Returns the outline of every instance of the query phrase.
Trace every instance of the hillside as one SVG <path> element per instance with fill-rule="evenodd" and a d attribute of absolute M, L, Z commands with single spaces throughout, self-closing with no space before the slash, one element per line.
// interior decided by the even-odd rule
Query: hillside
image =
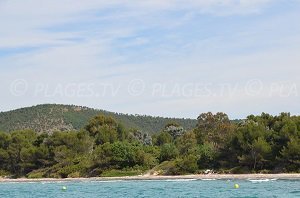
<path fill-rule="evenodd" d="M 183 119 L 167 118 L 147 116 L 137 115 L 132 115 L 116 113 L 79 106 L 69 105 L 47 104 L 28 107 L 6 112 L 0 112 L 0 131 L 11 131 L 23 129 L 31 129 L 37 132 L 52 132 L 58 130 L 64 131 L 77 130 L 83 128 L 90 118 L 98 114 L 110 115 L 123 124 L 126 128 L 134 128 L 152 134 L 161 130 L 168 122 L 175 121 L 182 125 L 186 129 L 190 129 L 196 126 L 196 120 L 190 119 Z"/>

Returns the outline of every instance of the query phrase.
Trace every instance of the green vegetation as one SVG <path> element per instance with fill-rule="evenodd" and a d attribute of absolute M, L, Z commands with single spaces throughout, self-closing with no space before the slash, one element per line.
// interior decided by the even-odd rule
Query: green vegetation
<path fill-rule="evenodd" d="M 104 171 L 101 175 L 101 177 L 117 177 L 130 176 L 134 176 L 138 175 L 143 174 L 143 171 L 139 170 L 107 170 L 109 171 Z"/>
<path fill-rule="evenodd" d="M 47 104 L 43 105 L 38 105 L 33 107 L 23 108 L 7 112 L 0 112 L 0 131 L 8 132 L 18 130 L 30 129 L 40 133 L 42 132 L 51 133 L 55 131 L 64 131 L 81 130 L 92 117 L 100 114 L 112 117 L 129 129 L 135 129 L 144 133 L 153 134 L 162 129 L 167 123 L 174 122 L 178 123 L 186 129 L 191 129 L 195 127 L 197 121 L 193 119 L 185 119 L 167 118 L 137 115 L 114 113 L 102 110 L 98 110 L 80 106 L 68 105 Z"/>
<path fill-rule="evenodd" d="M 259 116 L 250 116 L 240 122 L 231 122 L 225 113 L 203 113 L 198 117 L 196 126 L 192 129 L 186 129 L 179 124 L 172 121 L 168 123 L 159 131 L 151 136 L 138 130 L 125 127 L 117 120 L 112 117 L 101 114 L 90 119 L 82 129 L 70 131 L 58 131 L 51 133 L 43 133 L 30 130 L 22 130 L 10 132 L 0 132 L 0 176 L 37 178 L 48 177 L 55 178 L 108 176 L 106 177 L 139 175 L 147 172 L 152 174 L 173 175 L 195 173 L 200 173 L 207 169 L 212 169 L 216 172 L 225 173 L 259 173 L 300 172 L 300 116 L 295 116 L 285 113 L 275 116 L 263 113 Z"/>

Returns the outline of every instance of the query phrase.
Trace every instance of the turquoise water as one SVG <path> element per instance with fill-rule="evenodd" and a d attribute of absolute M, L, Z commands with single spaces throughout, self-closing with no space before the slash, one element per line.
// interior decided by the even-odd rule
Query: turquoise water
<path fill-rule="evenodd" d="M 121 198 L 126 197 L 166 197 L 170 198 L 177 197 L 245 197 L 249 198 L 256 197 L 281 197 L 300 197 L 300 180 L 264 180 L 260 181 L 238 180 L 212 180 L 208 181 L 198 180 L 166 180 L 148 181 L 144 180 L 142 181 L 97 181 L 75 182 L 43 182 L 21 183 L 0 183 L 0 197 L 4 198 L 8 197 L 11 198 L 15 197 L 20 198 L 51 198 L 78 197 L 82 198 L 115 197 Z M 234 185 L 236 183 L 240 185 L 240 189 L 234 189 Z M 67 190 L 62 190 L 63 185 L 67 187 Z"/>

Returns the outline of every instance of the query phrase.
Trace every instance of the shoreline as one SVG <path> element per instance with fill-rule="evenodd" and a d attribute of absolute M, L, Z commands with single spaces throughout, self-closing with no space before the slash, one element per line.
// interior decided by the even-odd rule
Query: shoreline
<path fill-rule="evenodd" d="M 259 179 L 281 179 L 296 180 L 300 180 L 300 176 L 299 172 L 294 174 L 211 174 L 203 175 L 205 174 L 191 175 L 166 176 L 143 175 L 137 176 L 112 177 L 102 177 L 80 178 L 67 178 L 63 179 L 51 178 L 44 178 L 36 179 L 20 178 L 14 179 L 0 178 L 0 183 L 13 182 L 73 182 L 96 181 L 112 181 L 123 180 L 127 181 L 134 180 L 170 180 L 187 179 L 206 180 L 204 179 L 211 180 L 218 180 L 229 179 L 236 180 Z"/>

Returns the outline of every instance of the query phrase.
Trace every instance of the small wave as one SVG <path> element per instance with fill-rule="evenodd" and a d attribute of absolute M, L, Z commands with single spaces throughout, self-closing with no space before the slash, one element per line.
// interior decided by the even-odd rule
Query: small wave
<path fill-rule="evenodd" d="M 189 181 L 195 181 L 198 179 L 167 179 L 165 180 L 160 180 L 162 181 L 175 182 Z"/>
<path fill-rule="evenodd" d="M 56 182 L 52 181 L 54 182 L 48 181 L 44 182 L 42 182 L 40 183 L 44 185 L 45 184 L 53 184 L 58 183 L 60 182 Z"/>
<path fill-rule="evenodd" d="M 131 182 L 129 181 L 142 182 L 178 182 L 191 181 L 195 181 L 198 179 L 140 179 L 134 180 L 134 179 L 132 180 L 111 180 L 114 181 L 123 181 L 123 182 L 127 181 Z M 107 181 L 105 182 L 109 182 L 111 181 Z M 96 182 L 98 181 L 93 181 Z"/>
<path fill-rule="evenodd" d="M 217 179 L 200 179 L 203 181 L 215 181 Z"/>
<path fill-rule="evenodd" d="M 268 179 L 248 179 L 248 181 L 255 183 L 268 182 L 272 180 Z"/>
<path fill-rule="evenodd" d="M 34 183 L 48 184 L 52 184 L 63 183 L 73 182 L 71 181 L 38 181 Z"/>
<path fill-rule="evenodd" d="M 0 182 L 0 184 L 22 184 L 26 183 L 27 184 L 32 184 L 41 183 L 38 181 L 8 181 L 6 182 Z"/>
<path fill-rule="evenodd" d="M 91 182 L 89 183 L 109 183 L 122 182 L 126 180 L 93 180 L 91 181 L 86 181 L 87 183 Z"/>
<path fill-rule="evenodd" d="M 294 190 L 296 191 L 292 191 L 289 193 L 294 194 L 300 194 L 300 191 L 298 190 Z"/>

